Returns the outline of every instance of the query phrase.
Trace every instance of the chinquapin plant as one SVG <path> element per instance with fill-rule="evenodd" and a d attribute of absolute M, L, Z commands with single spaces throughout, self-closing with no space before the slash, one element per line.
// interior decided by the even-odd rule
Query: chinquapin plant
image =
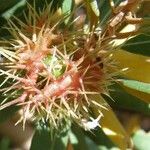
<path fill-rule="evenodd" d="M 115 59 L 117 52 L 120 53 L 120 49 L 124 43 L 118 44 L 118 39 L 123 39 L 126 41 L 137 34 L 139 34 L 139 24 L 143 24 L 143 19 L 134 17 L 132 12 L 139 3 L 138 1 L 126 1 L 114 3 L 110 0 L 109 6 L 112 11 L 108 17 L 99 19 L 101 8 L 103 5 L 99 2 L 94 1 L 90 2 L 85 0 L 83 4 L 79 7 L 73 7 L 73 1 L 62 1 L 62 6 L 56 6 L 56 2 L 50 2 L 46 1 L 42 4 L 35 1 L 33 3 L 28 3 L 23 16 L 19 17 L 14 17 L 8 20 L 8 24 L 4 28 L 9 31 L 9 38 L 2 40 L 1 43 L 0 54 L 4 57 L 1 66 L 0 73 L 4 80 L 0 85 L 3 97 L 5 97 L 0 106 L 0 111 L 9 107 L 18 106 L 20 117 L 16 124 L 23 122 L 24 131 L 26 123 L 31 121 L 37 125 L 48 130 L 51 134 L 51 141 L 54 145 L 54 139 L 61 138 L 63 132 L 68 135 L 67 143 L 71 145 L 71 137 L 70 137 L 72 125 L 80 127 L 84 130 L 92 133 L 102 127 L 103 132 L 119 147 L 124 150 L 131 146 L 130 138 L 122 127 L 109 106 L 104 97 L 110 98 L 110 86 L 115 83 L 126 84 L 126 80 L 120 78 L 123 71 L 128 71 L 128 67 L 118 68 L 118 63 Z M 121 32 L 129 24 L 134 24 L 134 30 L 127 32 Z M 116 134 L 117 140 L 112 136 L 108 134 L 112 132 Z M 110 128 L 108 125 L 114 122 Z M 116 124 L 117 128 L 115 130 L 114 124 Z M 51 149 L 57 149 L 53 146 Z M 80 10 L 86 11 L 81 13 Z"/>

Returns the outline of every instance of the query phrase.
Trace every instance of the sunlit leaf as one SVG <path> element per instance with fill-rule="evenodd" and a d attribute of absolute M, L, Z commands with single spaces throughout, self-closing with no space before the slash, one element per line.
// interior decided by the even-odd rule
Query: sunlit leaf
<path fill-rule="evenodd" d="M 146 102 L 149 102 L 150 104 L 150 85 L 149 83 L 145 83 L 133 80 L 128 80 L 122 79 L 120 80 L 119 80 L 124 87 L 125 85 L 125 90 L 134 95 L 135 96 L 139 97 L 140 98 Z"/>
<path fill-rule="evenodd" d="M 140 91 L 145 93 L 150 94 L 150 84 L 148 83 L 141 82 L 133 80 L 121 79 L 119 79 L 119 82 L 122 82 L 120 83 L 127 87 L 133 89 Z"/>
<path fill-rule="evenodd" d="M 142 101 L 138 98 L 134 96 L 133 95 L 133 91 L 132 94 L 128 91 L 126 91 L 127 87 L 126 89 L 125 87 L 118 84 L 113 84 L 112 86 L 111 84 L 110 90 L 111 88 L 110 93 L 110 97 L 111 95 L 112 99 L 110 99 L 107 97 L 105 97 L 105 99 L 107 98 L 107 100 L 111 106 L 116 107 L 120 109 L 130 110 L 133 111 L 141 113 L 146 115 L 150 115 L 150 108 L 148 103 L 145 103 L 145 101 Z M 140 92 L 139 96 L 141 94 Z M 114 101 L 112 101 L 113 98 Z"/>
<path fill-rule="evenodd" d="M 122 71 L 122 75 L 124 75 L 124 76 L 134 80 L 138 80 L 144 82 L 150 83 L 150 58 L 145 56 L 135 54 L 125 51 L 121 50 L 117 50 L 113 53 L 113 57 L 112 57 L 116 62 L 118 66 L 118 69 L 122 69 L 127 68 L 127 70 L 123 72 Z"/>
<path fill-rule="evenodd" d="M 72 9 L 73 4 L 73 0 L 63 0 L 62 6 L 62 10 L 63 14 L 70 14 Z M 69 20 L 69 19 L 68 17 L 65 21 L 66 24 Z"/>
<path fill-rule="evenodd" d="M 87 11 L 90 22 L 91 28 L 92 26 L 97 24 L 98 20 L 100 14 L 97 2 L 96 0 L 85 0 Z"/>
<path fill-rule="evenodd" d="M 73 1 L 71 0 L 64 0 L 62 4 L 62 10 L 64 14 L 67 13 L 69 14 L 71 11 Z"/>
<path fill-rule="evenodd" d="M 107 136 L 114 142 L 117 146 L 118 147 L 123 150 L 126 150 L 129 145 L 130 147 L 130 141 L 129 137 L 124 129 L 118 120 L 116 116 L 109 105 L 107 103 L 101 96 L 96 95 L 92 98 L 94 98 L 101 104 L 105 104 L 107 109 L 103 109 L 101 110 L 103 114 L 104 118 L 103 116 L 100 121 L 100 126 L 101 124 L 102 129 Z M 92 110 L 94 111 L 97 116 L 99 112 L 97 112 L 97 110 Z"/>
<path fill-rule="evenodd" d="M 126 87 L 123 87 L 127 92 L 142 100 L 145 102 L 150 103 L 150 94 L 147 94 L 147 93 L 136 90 Z"/>

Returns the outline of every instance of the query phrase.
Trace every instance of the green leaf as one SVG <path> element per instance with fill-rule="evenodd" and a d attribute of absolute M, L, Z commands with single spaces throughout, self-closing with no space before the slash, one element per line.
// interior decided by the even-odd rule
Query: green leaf
<path fill-rule="evenodd" d="M 18 10 L 21 6 L 21 10 L 19 11 L 22 11 L 22 8 L 25 4 L 25 0 L 21 0 L 17 3 L 15 4 L 17 5 L 15 5 L 1 15 L 6 19 L 6 20 L 13 16 L 17 9 Z"/>
<path fill-rule="evenodd" d="M 43 126 L 38 127 L 38 129 L 36 130 L 34 135 L 32 141 L 31 145 L 30 150 L 42 150 L 40 149 L 47 150 L 66 150 L 66 149 L 68 142 L 69 137 L 68 136 L 68 132 L 60 134 L 61 135 L 57 135 L 57 133 L 53 132 L 50 128 L 46 126 L 46 123 L 43 123 Z"/>
<path fill-rule="evenodd" d="M 63 14 L 65 14 L 69 15 L 71 13 L 74 2 L 73 4 L 74 1 L 72 0 L 63 0 L 62 6 L 62 10 Z M 70 19 L 71 16 L 68 16 L 65 20 L 66 25 Z"/>
<path fill-rule="evenodd" d="M 142 54 L 140 55 L 150 56 L 150 36 L 148 35 L 141 34 L 137 36 L 130 39 L 124 44 L 122 48 L 127 51 L 132 52 L 130 53 Z"/>
<path fill-rule="evenodd" d="M 83 131 L 84 130 L 80 128 L 75 125 L 74 125 L 71 132 L 70 133 L 69 138 L 70 136 L 70 141 L 73 146 L 74 150 L 99 150 L 98 147 L 95 142 L 91 140 L 91 138 L 84 134 L 86 133 Z M 75 139 L 77 140 L 74 140 Z"/>
<path fill-rule="evenodd" d="M 146 133 L 142 130 L 140 130 L 136 132 L 133 136 L 133 142 L 136 150 L 149 150 L 150 148 L 150 133 Z"/>
<path fill-rule="evenodd" d="M 0 144 L 0 150 L 9 150 L 10 148 L 9 149 L 10 143 L 10 139 L 4 137 L 4 138 L 1 139 Z"/>
<path fill-rule="evenodd" d="M 150 35 L 150 14 L 148 17 L 144 17 L 143 19 L 143 23 L 141 24 L 140 25 L 139 32 L 144 33 L 142 34 Z"/>
<path fill-rule="evenodd" d="M 50 4 L 50 2 L 52 6 L 52 10 L 55 10 L 61 6 L 63 2 L 63 0 L 57 0 L 59 1 L 55 0 L 43 0 L 45 1 L 41 0 L 27 0 L 28 3 L 32 6 L 34 6 L 34 2 L 37 10 L 42 9 L 44 8 L 42 7 L 46 5 L 44 4 Z"/>
<path fill-rule="evenodd" d="M 36 130 L 32 140 L 32 142 L 30 150 L 39 150 L 43 149 L 46 150 L 50 150 L 51 145 L 52 146 L 50 133 L 46 131 L 45 130 L 40 132 L 39 130 Z"/>
<path fill-rule="evenodd" d="M 103 130 L 100 128 L 96 128 L 96 129 L 91 132 L 93 133 L 89 132 L 85 132 L 86 135 L 93 140 L 96 145 L 98 146 L 99 150 L 101 150 L 105 148 L 107 150 L 112 148 L 116 146 L 115 145 L 106 135 L 107 134 L 104 134 Z"/>
<path fill-rule="evenodd" d="M 103 26 L 104 25 L 105 26 L 107 21 L 108 21 L 111 15 L 112 11 L 110 5 L 109 0 L 103 0 L 99 1 L 98 5 L 99 3 L 100 17 L 100 25 Z M 115 5 L 119 4 L 119 2 L 123 1 L 121 0 L 114 0 Z"/>
<path fill-rule="evenodd" d="M 136 97 L 140 99 L 141 100 L 142 100 L 147 103 L 150 103 L 150 94 L 144 93 L 145 92 L 138 91 L 134 89 L 133 89 L 123 86 L 123 87 L 127 92 Z"/>
<path fill-rule="evenodd" d="M 146 115 L 150 115 L 150 108 L 149 104 L 146 103 L 142 101 L 138 98 L 137 98 L 134 96 L 133 96 L 125 91 L 123 87 L 117 84 L 113 84 L 110 88 L 111 89 L 110 92 L 110 97 L 111 95 L 112 99 L 110 99 L 107 97 L 105 97 L 105 99 L 107 98 L 107 100 L 111 106 L 123 109 L 133 110 L 134 111 L 142 113 Z M 114 101 L 112 101 L 113 98 Z"/>
<path fill-rule="evenodd" d="M 96 25 L 98 21 L 99 16 L 100 14 L 97 2 L 96 0 L 85 0 L 87 11 L 90 22 L 90 26 L 92 29 L 93 25 Z"/>
<path fill-rule="evenodd" d="M 86 144 L 85 137 L 82 129 L 78 128 L 75 124 L 72 129 L 73 132 L 72 132 L 74 136 L 75 137 L 76 137 L 77 142 L 75 143 L 72 142 L 72 138 L 70 138 L 71 143 L 73 144 L 74 150 L 81 150 L 86 149 L 87 150 L 88 148 L 88 146 Z"/>
<path fill-rule="evenodd" d="M 120 79 L 119 78 L 119 83 L 120 81 L 123 85 L 132 89 L 134 89 L 138 91 L 144 92 L 145 93 L 150 94 L 150 84 L 148 83 L 146 83 L 134 80 Z"/>
<path fill-rule="evenodd" d="M 92 109 L 95 115 L 96 118 L 99 114 L 99 110 L 103 115 L 103 116 L 100 120 L 100 122 L 99 122 L 103 131 L 110 139 L 116 146 L 123 150 L 126 150 L 127 147 L 131 146 L 131 142 L 129 136 L 126 132 L 124 128 L 119 121 L 117 117 L 109 105 L 104 99 L 101 95 L 93 95 L 92 94 L 91 99 L 94 98 L 99 104 L 104 105 L 105 109 L 103 107 L 101 110 L 96 109 Z"/>
<path fill-rule="evenodd" d="M 92 141 L 89 137 L 85 136 L 85 141 L 88 148 L 87 150 L 99 150 L 98 147 L 94 142 L 95 141 Z"/>
<path fill-rule="evenodd" d="M 99 127 L 94 130 L 91 131 L 93 132 L 85 131 L 82 129 L 74 125 L 71 132 L 69 133 L 69 137 L 72 145 L 73 145 L 74 150 L 85 150 L 83 149 L 88 150 L 120 150 L 115 147 L 115 146 L 110 140 L 104 133 L 100 127 L 99 129 Z"/>
<path fill-rule="evenodd" d="M 100 22 L 101 26 L 104 25 L 105 25 L 106 21 L 108 21 L 109 18 L 112 11 L 111 12 L 111 8 L 109 2 L 110 1 L 103 0 L 101 2 L 100 0 L 99 7 L 101 16 L 100 17 Z"/>
<path fill-rule="evenodd" d="M 6 11 L 15 5 L 19 2 L 23 0 L 6 0 L 8 1 L 4 0 L 0 0 L 0 14 L 4 13 Z"/>
<path fill-rule="evenodd" d="M 15 0 L 13 1 L 12 1 L 8 4 L 10 5 L 6 5 L 5 3 L 3 4 L 7 7 L 5 9 L 5 7 L 1 9 L 0 10 L 0 26 L 4 26 L 3 25 L 5 26 L 8 22 L 6 21 L 11 18 L 10 17 L 14 16 L 12 15 L 18 16 L 22 15 L 21 11 L 22 12 L 26 2 L 26 0 Z M 0 28 L 0 34 L 1 34 L 0 36 L 8 36 L 9 34 L 8 30 L 7 32 L 6 29 Z M 0 7 L 2 6 L 1 4 Z"/>
<path fill-rule="evenodd" d="M 100 14 L 97 2 L 96 0 L 92 0 L 90 3 L 92 9 L 96 16 L 99 17 L 100 15 Z"/>
<path fill-rule="evenodd" d="M 119 79 L 120 83 L 127 92 L 137 97 L 147 103 L 150 103 L 150 83 L 146 83 L 134 80 L 122 80 L 124 79 L 120 80 Z"/>
<path fill-rule="evenodd" d="M 0 123 L 1 123 L 12 117 L 18 110 L 18 108 L 14 106 L 10 106 L 12 107 L 6 108 L 5 109 L 0 111 Z"/>
<path fill-rule="evenodd" d="M 70 14 L 72 7 L 73 1 L 71 0 L 64 0 L 62 4 L 62 10 L 64 14 L 66 13 Z"/>

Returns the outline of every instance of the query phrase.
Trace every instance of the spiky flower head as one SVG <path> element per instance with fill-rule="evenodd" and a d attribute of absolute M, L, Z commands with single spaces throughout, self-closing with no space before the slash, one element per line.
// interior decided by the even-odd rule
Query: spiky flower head
<path fill-rule="evenodd" d="M 14 24 L 11 20 L 9 23 L 11 28 L 9 30 L 15 39 L 8 42 L 8 46 L 2 49 L 2 54 L 8 59 L 2 64 L 6 66 L 4 70 L 0 70 L 1 74 L 6 76 L 5 81 L 0 85 L 2 86 L 9 79 L 13 79 L 13 84 L 9 87 L 3 89 L 5 94 L 7 93 L 16 91 L 22 94 L 8 102 L 3 102 L 0 107 L 1 110 L 12 105 L 18 105 L 21 109 L 21 118 L 18 122 L 23 121 L 23 126 L 28 118 L 37 121 L 42 120 L 48 122 L 52 129 L 61 129 L 72 122 L 76 123 L 87 130 L 93 129 L 99 125 L 98 123 L 102 115 L 100 110 L 104 106 L 96 101 L 91 95 L 99 94 L 108 92 L 107 86 L 111 77 L 108 74 L 108 70 L 110 66 L 109 59 L 109 55 L 104 52 L 99 40 L 100 38 L 94 31 L 86 33 L 82 30 L 72 32 L 66 28 L 61 28 L 66 16 L 58 16 L 59 20 L 56 19 L 56 13 L 51 13 L 50 4 L 40 13 L 34 10 L 34 8 L 29 5 L 29 17 L 25 16 L 26 20 L 26 24 L 15 17 L 19 25 Z M 98 118 L 93 118 L 91 108 L 97 109 L 99 110 L 99 114 Z"/>

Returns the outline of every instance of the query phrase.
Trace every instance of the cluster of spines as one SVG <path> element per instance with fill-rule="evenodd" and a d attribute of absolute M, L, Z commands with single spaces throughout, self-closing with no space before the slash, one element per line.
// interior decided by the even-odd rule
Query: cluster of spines
<path fill-rule="evenodd" d="M 56 26 L 59 26 L 59 23 L 55 23 L 51 28 L 50 24 L 51 20 L 49 17 L 48 23 L 44 23 L 42 26 L 37 23 L 36 13 L 33 8 L 29 6 L 29 11 L 33 10 L 32 16 L 35 23 L 32 25 L 31 21 L 21 30 L 12 22 L 10 22 L 12 27 L 14 27 L 17 29 L 12 29 L 13 33 L 17 38 L 13 44 L 12 42 L 12 47 L 5 50 L 4 54 L 5 54 L 12 65 L 8 65 L 9 70 L 7 71 L 0 70 L 1 74 L 5 75 L 9 78 L 16 80 L 16 83 L 9 87 L 4 90 L 8 91 L 13 90 L 23 90 L 23 93 L 17 98 L 11 101 L 1 105 L 0 110 L 15 104 L 21 106 L 23 111 L 22 118 L 24 126 L 25 122 L 28 117 L 37 118 L 43 118 L 47 119 L 54 128 L 58 128 L 59 124 L 61 124 L 63 119 L 67 118 L 74 121 L 85 128 L 85 122 L 88 122 L 91 118 L 88 112 L 90 107 L 103 107 L 95 101 L 89 99 L 88 95 L 95 94 L 99 94 L 105 92 L 105 88 L 103 87 L 103 83 L 106 78 L 105 73 L 103 67 L 103 60 L 96 61 L 95 57 L 88 53 L 91 50 L 88 51 L 92 46 L 89 41 L 85 41 L 86 34 L 82 40 L 86 42 L 80 47 L 80 44 L 76 44 L 80 40 L 74 36 L 61 33 L 56 31 Z M 30 27 L 33 35 L 28 37 L 28 34 L 23 34 L 23 31 L 28 31 Z M 63 70 L 58 70 L 58 77 L 54 72 L 56 68 L 53 67 L 65 68 L 64 72 Z M 19 76 L 18 73 L 19 70 L 24 70 L 24 73 Z M 95 33 L 93 33 L 89 39 L 90 41 Z M 48 59 L 48 64 L 43 60 Z M 41 20 L 43 19 L 43 15 L 45 11 L 43 11 Z M 53 63 L 54 59 L 56 61 L 57 65 Z M 10 49 L 14 49 L 14 52 L 8 50 Z M 22 23 L 20 20 L 20 26 Z M 73 51 L 70 49 L 73 48 Z"/>

